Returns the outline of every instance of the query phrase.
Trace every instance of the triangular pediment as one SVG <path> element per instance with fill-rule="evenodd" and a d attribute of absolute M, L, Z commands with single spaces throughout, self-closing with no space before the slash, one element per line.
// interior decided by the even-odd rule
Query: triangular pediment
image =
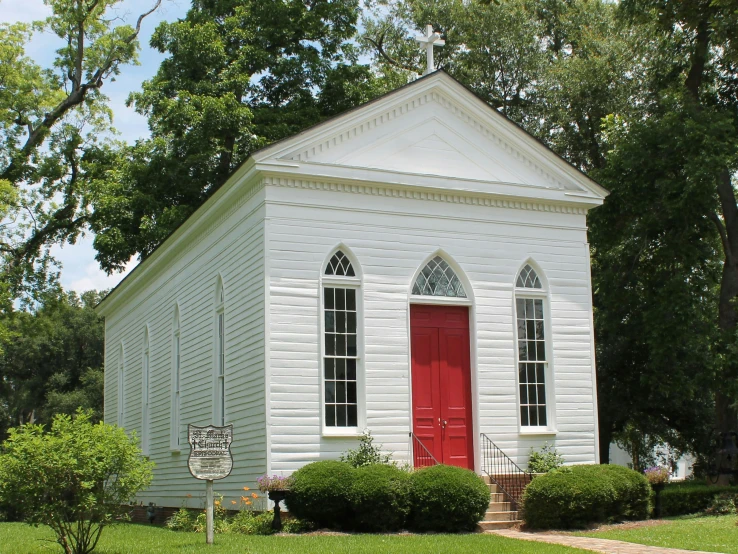
<path fill-rule="evenodd" d="M 354 169 L 361 173 L 363 179 L 385 180 L 413 185 L 413 175 L 436 180 L 441 188 L 514 195 L 528 198 L 545 197 L 551 199 L 554 191 L 571 196 L 601 201 L 608 192 L 571 166 L 512 122 L 497 112 L 445 73 L 437 72 L 405 87 L 256 153 L 254 157 L 257 163 L 294 163 L 309 172 L 330 175 L 333 167 L 344 178 Z"/>

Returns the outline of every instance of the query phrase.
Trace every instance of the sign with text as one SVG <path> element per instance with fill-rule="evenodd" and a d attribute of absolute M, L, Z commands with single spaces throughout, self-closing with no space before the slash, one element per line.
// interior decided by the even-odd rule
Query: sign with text
<path fill-rule="evenodd" d="M 213 426 L 200 427 L 188 424 L 188 441 L 191 448 L 188 460 L 189 471 L 195 478 L 205 480 L 218 480 L 227 477 L 231 472 L 233 465 L 233 461 L 230 449 L 233 438 L 233 425 L 221 427 Z"/>

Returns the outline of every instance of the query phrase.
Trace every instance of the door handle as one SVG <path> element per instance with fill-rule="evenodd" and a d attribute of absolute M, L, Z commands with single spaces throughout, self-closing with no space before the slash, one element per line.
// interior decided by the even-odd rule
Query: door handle
<path fill-rule="evenodd" d="M 447 420 L 443 420 L 442 424 L 443 428 L 445 428 L 447 424 Z"/>

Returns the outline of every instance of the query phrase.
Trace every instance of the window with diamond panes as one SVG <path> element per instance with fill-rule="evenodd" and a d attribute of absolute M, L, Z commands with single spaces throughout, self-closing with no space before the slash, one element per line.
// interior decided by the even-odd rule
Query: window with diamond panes
<path fill-rule="evenodd" d="M 414 284 L 412 292 L 413 295 L 430 296 L 440 296 L 466 298 L 466 294 L 462 285 L 458 277 L 453 270 L 445 260 L 439 256 L 436 256 L 427 263 L 418 276 Z"/>
<path fill-rule="evenodd" d="M 355 273 L 352 265 L 349 259 L 342 251 L 338 250 L 330 259 L 325 270 L 325 275 L 332 276 L 338 276 L 355 277 Z"/>
<path fill-rule="evenodd" d="M 324 287 L 324 366 L 325 422 L 326 427 L 356 427 L 358 423 L 357 380 L 357 362 L 358 358 L 357 341 L 357 288 Z"/>
<path fill-rule="evenodd" d="M 516 298 L 520 399 L 521 422 L 523 426 L 547 426 L 545 378 L 547 361 L 546 354 L 544 314 L 544 299 L 522 298 Z"/>

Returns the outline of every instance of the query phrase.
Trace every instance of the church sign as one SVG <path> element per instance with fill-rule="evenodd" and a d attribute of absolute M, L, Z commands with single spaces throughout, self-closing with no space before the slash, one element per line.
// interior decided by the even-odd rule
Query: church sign
<path fill-rule="evenodd" d="M 191 448 L 188 460 L 189 471 L 195 478 L 209 481 L 223 479 L 229 475 L 233 466 L 233 461 L 230 449 L 233 439 L 233 425 L 221 427 L 213 426 L 200 427 L 188 424 L 188 441 Z"/>

